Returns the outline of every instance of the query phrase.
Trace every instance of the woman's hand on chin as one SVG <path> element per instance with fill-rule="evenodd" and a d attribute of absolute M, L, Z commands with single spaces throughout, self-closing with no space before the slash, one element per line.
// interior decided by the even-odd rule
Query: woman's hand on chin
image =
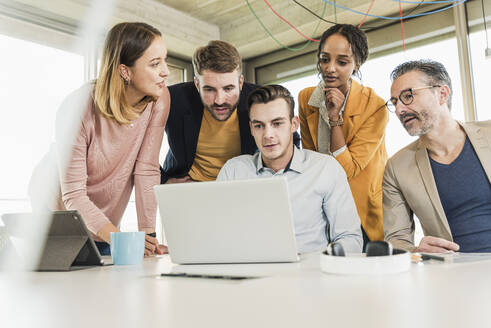
<path fill-rule="evenodd" d="M 337 88 L 324 88 L 325 100 L 326 107 L 328 111 L 329 118 L 334 121 L 338 119 L 340 114 L 341 108 L 345 100 L 344 94 Z"/>

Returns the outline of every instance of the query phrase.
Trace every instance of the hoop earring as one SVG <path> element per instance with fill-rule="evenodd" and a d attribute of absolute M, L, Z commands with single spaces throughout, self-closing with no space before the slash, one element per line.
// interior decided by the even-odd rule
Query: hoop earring
<path fill-rule="evenodd" d="M 360 71 L 361 70 L 357 70 L 353 72 L 352 75 L 353 76 L 357 78 L 358 78 L 359 81 L 362 82 L 362 75 Z"/>

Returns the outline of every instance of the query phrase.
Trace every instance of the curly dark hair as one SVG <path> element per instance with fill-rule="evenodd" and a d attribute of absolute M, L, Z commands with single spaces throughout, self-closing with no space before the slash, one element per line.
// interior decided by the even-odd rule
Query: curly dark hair
<path fill-rule="evenodd" d="M 337 24 L 332 26 L 323 33 L 320 39 L 319 45 L 317 53 L 317 68 L 320 74 L 321 73 L 319 57 L 323 47 L 327 39 L 331 36 L 335 34 L 339 34 L 345 37 L 350 45 L 355 59 L 355 63 L 357 68 L 352 74 L 359 74 L 358 70 L 361 65 L 367 60 L 369 52 L 368 49 L 368 43 L 367 38 L 365 33 L 357 27 L 353 25 L 349 24 Z"/>

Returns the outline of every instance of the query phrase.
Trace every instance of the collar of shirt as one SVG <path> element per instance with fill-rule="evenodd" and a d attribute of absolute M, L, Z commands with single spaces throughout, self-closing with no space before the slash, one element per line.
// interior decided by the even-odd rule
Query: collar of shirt
<path fill-rule="evenodd" d="M 293 155 L 289 162 L 285 168 L 274 173 L 273 170 L 265 166 L 260 152 L 257 152 L 253 157 L 253 161 L 256 167 L 256 173 L 258 174 L 264 170 L 269 170 L 275 174 L 283 174 L 289 171 L 294 171 L 298 173 L 302 173 L 304 169 L 304 165 L 303 165 L 305 157 L 304 153 L 295 146 L 293 146 L 294 150 Z"/>

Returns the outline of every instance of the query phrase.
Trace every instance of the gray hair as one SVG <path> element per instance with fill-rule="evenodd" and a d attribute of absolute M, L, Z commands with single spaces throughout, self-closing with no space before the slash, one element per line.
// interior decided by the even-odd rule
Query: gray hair
<path fill-rule="evenodd" d="M 449 110 L 451 109 L 451 100 L 453 93 L 450 76 L 445 68 L 441 63 L 432 60 L 426 59 L 418 60 L 410 61 L 403 63 L 399 65 L 394 69 L 390 75 L 392 82 L 404 74 L 413 71 L 418 71 L 425 74 L 428 80 L 428 83 L 434 85 L 447 85 L 450 90 L 450 94 L 447 103 Z"/>

